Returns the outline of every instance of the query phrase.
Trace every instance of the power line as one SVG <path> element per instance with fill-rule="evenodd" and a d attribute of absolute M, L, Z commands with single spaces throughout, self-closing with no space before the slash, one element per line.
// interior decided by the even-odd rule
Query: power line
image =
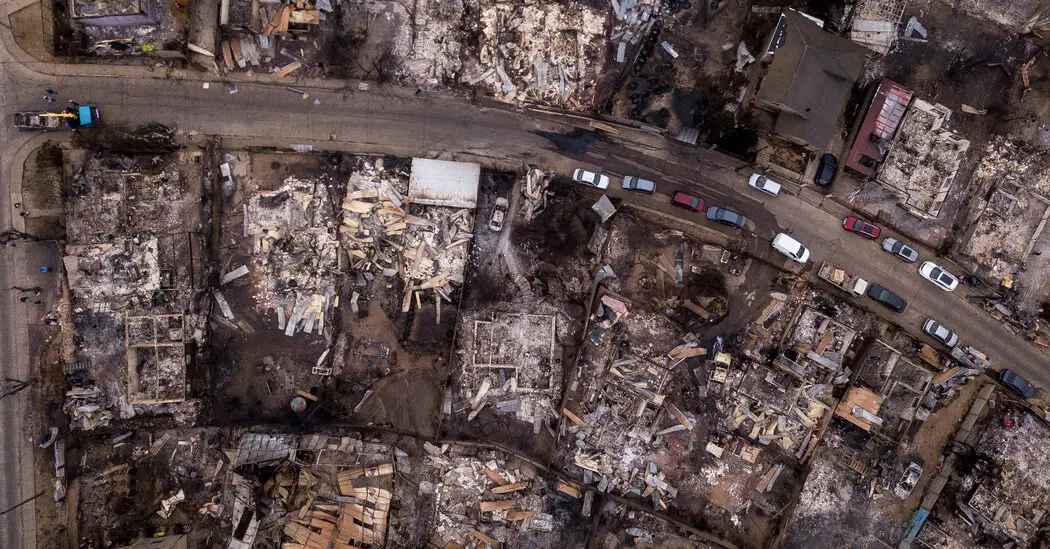
<path fill-rule="evenodd" d="M 5 378 L 4 384 L 0 390 L 0 400 L 6 397 L 17 393 L 23 390 L 37 381 L 37 378 L 32 378 L 27 381 L 23 381 L 12 378 Z"/>
<path fill-rule="evenodd" d="M 15 505 L 10 508 L 0 512 L 0 517 L 42 496 L 46 492 L 40 491 L 35 495 Z"/>

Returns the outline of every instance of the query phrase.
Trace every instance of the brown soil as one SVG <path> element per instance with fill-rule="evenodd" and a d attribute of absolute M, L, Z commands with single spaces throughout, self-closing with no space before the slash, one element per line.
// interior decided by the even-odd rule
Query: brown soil
<path fill-rule="evenodd" d="M 374 423 L 389 426 L 399 432 L 412 433 L 426 437 L 436 437 L 444 386 L 447 346 L 435 352 L 414 352 L 405 349 L 399 334 L 404 332 L 378 308 L 371 308 L 365 318 L 356 318 L 346 307 L 344 321 L 351 338 L 347 359 L 338 386 L 349 388 L 348 392 L 334 391 L 333 398 L 343 413 L 351 413 L 370 388 L 373 393 L 353 418 L 354 423 Z"/>
<path fill-rule="evenodd" d="M 808 160 L 808 156 L 804 150 L 800 147 L 788 144 L 779 141 L 770 159 L 773 163 L 795 173 L 801 174 L 805 171 Z"/>
<path fill-rule="evenodd" d="M 982 383 L 978 380 L 969 383 L 959 392 L 948 406 L 937 411 L 920 429 L 909 445 L 900 447 L 900 455 L 911 455 L 921 460 L 924 464 L 924 473 L 908 499 L 902 502 L 897 502 L 896 498 L 885 498 L 887 512 L 891 518 L 901 521 L 908 521 L 917 507 L 927 486 L 931 481 L 930 475 L 935 471 L 936 465 L 946 443 L 955 433 L 974 400 L 978 390 Z"/>
<path fill-rule="evenodd" d="M 356 417 L 361 421 L 388 424 L 398 432 L 413 433 L 423 437 L 433 437 L 437 436 L 443 384 L 438 372 L 423 370 L 396 373 L 378 380 L 372 385 L 373 395 Z"/>
<path fill-rule="evenodd" d="M 285 389 L 286 376 L 292 376 L 295 388 L 310 392 L 321 380 L 310 372 L 324 349 L 324 338 L 314 335 L 298 333 L 292 338 L 287 337 L 278 329 L 275 315 L 255 316 L 249 305 L 250 297 L 227 291 L 227 297 L 239 318 L 253 327 L 254 332 L 232 331 L 225 327 L 213 327 L 210 342 L 215 358 L 214 370 L 216 379 L 212 393 L 213 416 L 222 423 L 257 423 L 263 418 L 282 421 L 294 419 L 289 404 L 295 395 Z"/>
<path fill-rule="evenodd" d="M 30 153 L 24 164 L 23 183 L 23 206 L 30 215 L 26 219 L 26 232 L 44 240 L 65 240 L 64 211 L 62 201 L 62 176 L 63 150 L 57 146 L 50 143 Z"/>

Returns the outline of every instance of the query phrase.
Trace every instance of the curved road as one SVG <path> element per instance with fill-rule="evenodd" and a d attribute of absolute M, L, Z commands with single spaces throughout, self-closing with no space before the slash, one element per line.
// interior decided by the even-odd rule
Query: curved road
<path fill-rule="evenodd" d="M 21 229 L 22 219 L 12 215 L 12 203 L 20 200 L 21 169 L 26 153 L 49 137 L 13 131 L 10 115 L 18 109 L 41 108 L 43 91 L 52 87 L 64 98 L 99 105 L 104 120 L 139 124 L 156 121 L 190 132 L 221 136 L 227 146 L 282 146 L 304 142 L 323 149 L 424 156 L 480 162 L 493 167 L 516 169 L 527 162 L 566 174 L 575 166 L 598 168 L 614 175 L 637 174 L 657 180 L 660 194 L 651 197 L 627 196 L 617 188 L 608 193 L 704 224 L 699 215 L 669 207 L 666 196 L 674 189 L 694 191 L 711 204 L 725 205 L 746 214 L 754 223 L 749 252 L 779 262 L 767 244 L 775 232 L 788 229 L 811 249 L 814 264 L 825 259 L 894 290 L 911 303 L 905 315 L 890 314 L 866 298 L 856 301 L 916 333 L 925 316 L 937 318 L 958 332 L 964 344 L 972 344 L 988 353 L 997 367 L 1012 367 L 1044 387 L 1050 386 L 1047 356 L 956 295 L 946 294 L 919 278 L 914 268 L 883 253 L 876 244 L 841 230 L 841 207 L 795 189 L 776 199 L 750 192 L 745 185 L 750 169 L 734 159 L 709 151 L 683 147 L 633 129 L 591 145 L 579 156 L 565 154 L 537 132 L 567 133 L 587 123 L 577 118 L 561 117 L 490 103 L 478 106 L 458 98 L 385 87 L 361 92 L 340 82 L 302 82 L 294 85 L 310 92 L 308 101 L 261 76 L 252 81 L 238 76 L 239 93 L 230 96 L 212 74 L 176 73 L 172 79 L 140 67 L 46 64 L 34 61 L 14 45 L 9 28 L 0 27 L 0 80 L 5 118 L 0 130 L 0 224 Z M 33 436 L 23 431 L 29 396 L 25 393 L 0 401 L 4 429 L 0 438 L 0 512 L 36 493 L 32 478 Z M 0 344 L 4 376 L 30 378 L 26 321 L 11 313 L 0 315 Z M 33 504 L 0 517 L 0 547 L 35 547 Z M 0 272 L 0 289 L 20 284 L 16 269 L 21 248 L 4 248 Z M 8 292 L 2 297 L 5 311 L 15 311 L 15 296 Z"/>

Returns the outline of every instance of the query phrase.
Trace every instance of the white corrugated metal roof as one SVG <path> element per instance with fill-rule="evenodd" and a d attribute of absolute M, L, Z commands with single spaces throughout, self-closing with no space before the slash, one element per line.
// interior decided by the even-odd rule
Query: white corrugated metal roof
<path fill-rule="evenodd" d="M 476 207 L 481 168 L 480 164 L 426 159 L 413 157 L 408 195 L 411 203 L 474 209 Z"/>

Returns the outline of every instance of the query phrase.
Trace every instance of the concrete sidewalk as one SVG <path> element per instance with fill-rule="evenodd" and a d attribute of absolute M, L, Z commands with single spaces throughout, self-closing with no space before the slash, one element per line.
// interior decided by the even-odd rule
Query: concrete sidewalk
<path fill-rule="evenodd" d="M 60 258 L 60 248 L 56 242 L 19 242 L 13 247 L 0 247 L 0 300 L 8 314 L 0 315 L 0 347 L 5 353 L 1 375 L 25 381 L 39 376 L 32 364 L 57 328 L 49 332 L 40 320 L 47 311 L 58 311 L 61 294 L 60 272 L 41 273 L 40 266 L 56 266 Z M 4 465 L 0 470 L 0 509 L 6 510 L 44 490 L 45 495 L 0 518 L 0 546 L 36 548 L 36 519 L 38 506 L 56 506 L 51 499 L 51 487 L 36 485 L 36 460 L 51 461 L 50 452 L 38 449 L 35 442 L 43 430 L 43 396 L 39 392 L 40 384 L 35 384 L 28 389 L 0 401 L 0 416 L 3 420 L 3 427 L 0 431 L 0 460 Z M 38 286 L 42 289 L 39 298 L 32 292 L 22 293 L 13 287 L 33 288 Z M 24 296 L 27 302 L 18 300 Z"/>

